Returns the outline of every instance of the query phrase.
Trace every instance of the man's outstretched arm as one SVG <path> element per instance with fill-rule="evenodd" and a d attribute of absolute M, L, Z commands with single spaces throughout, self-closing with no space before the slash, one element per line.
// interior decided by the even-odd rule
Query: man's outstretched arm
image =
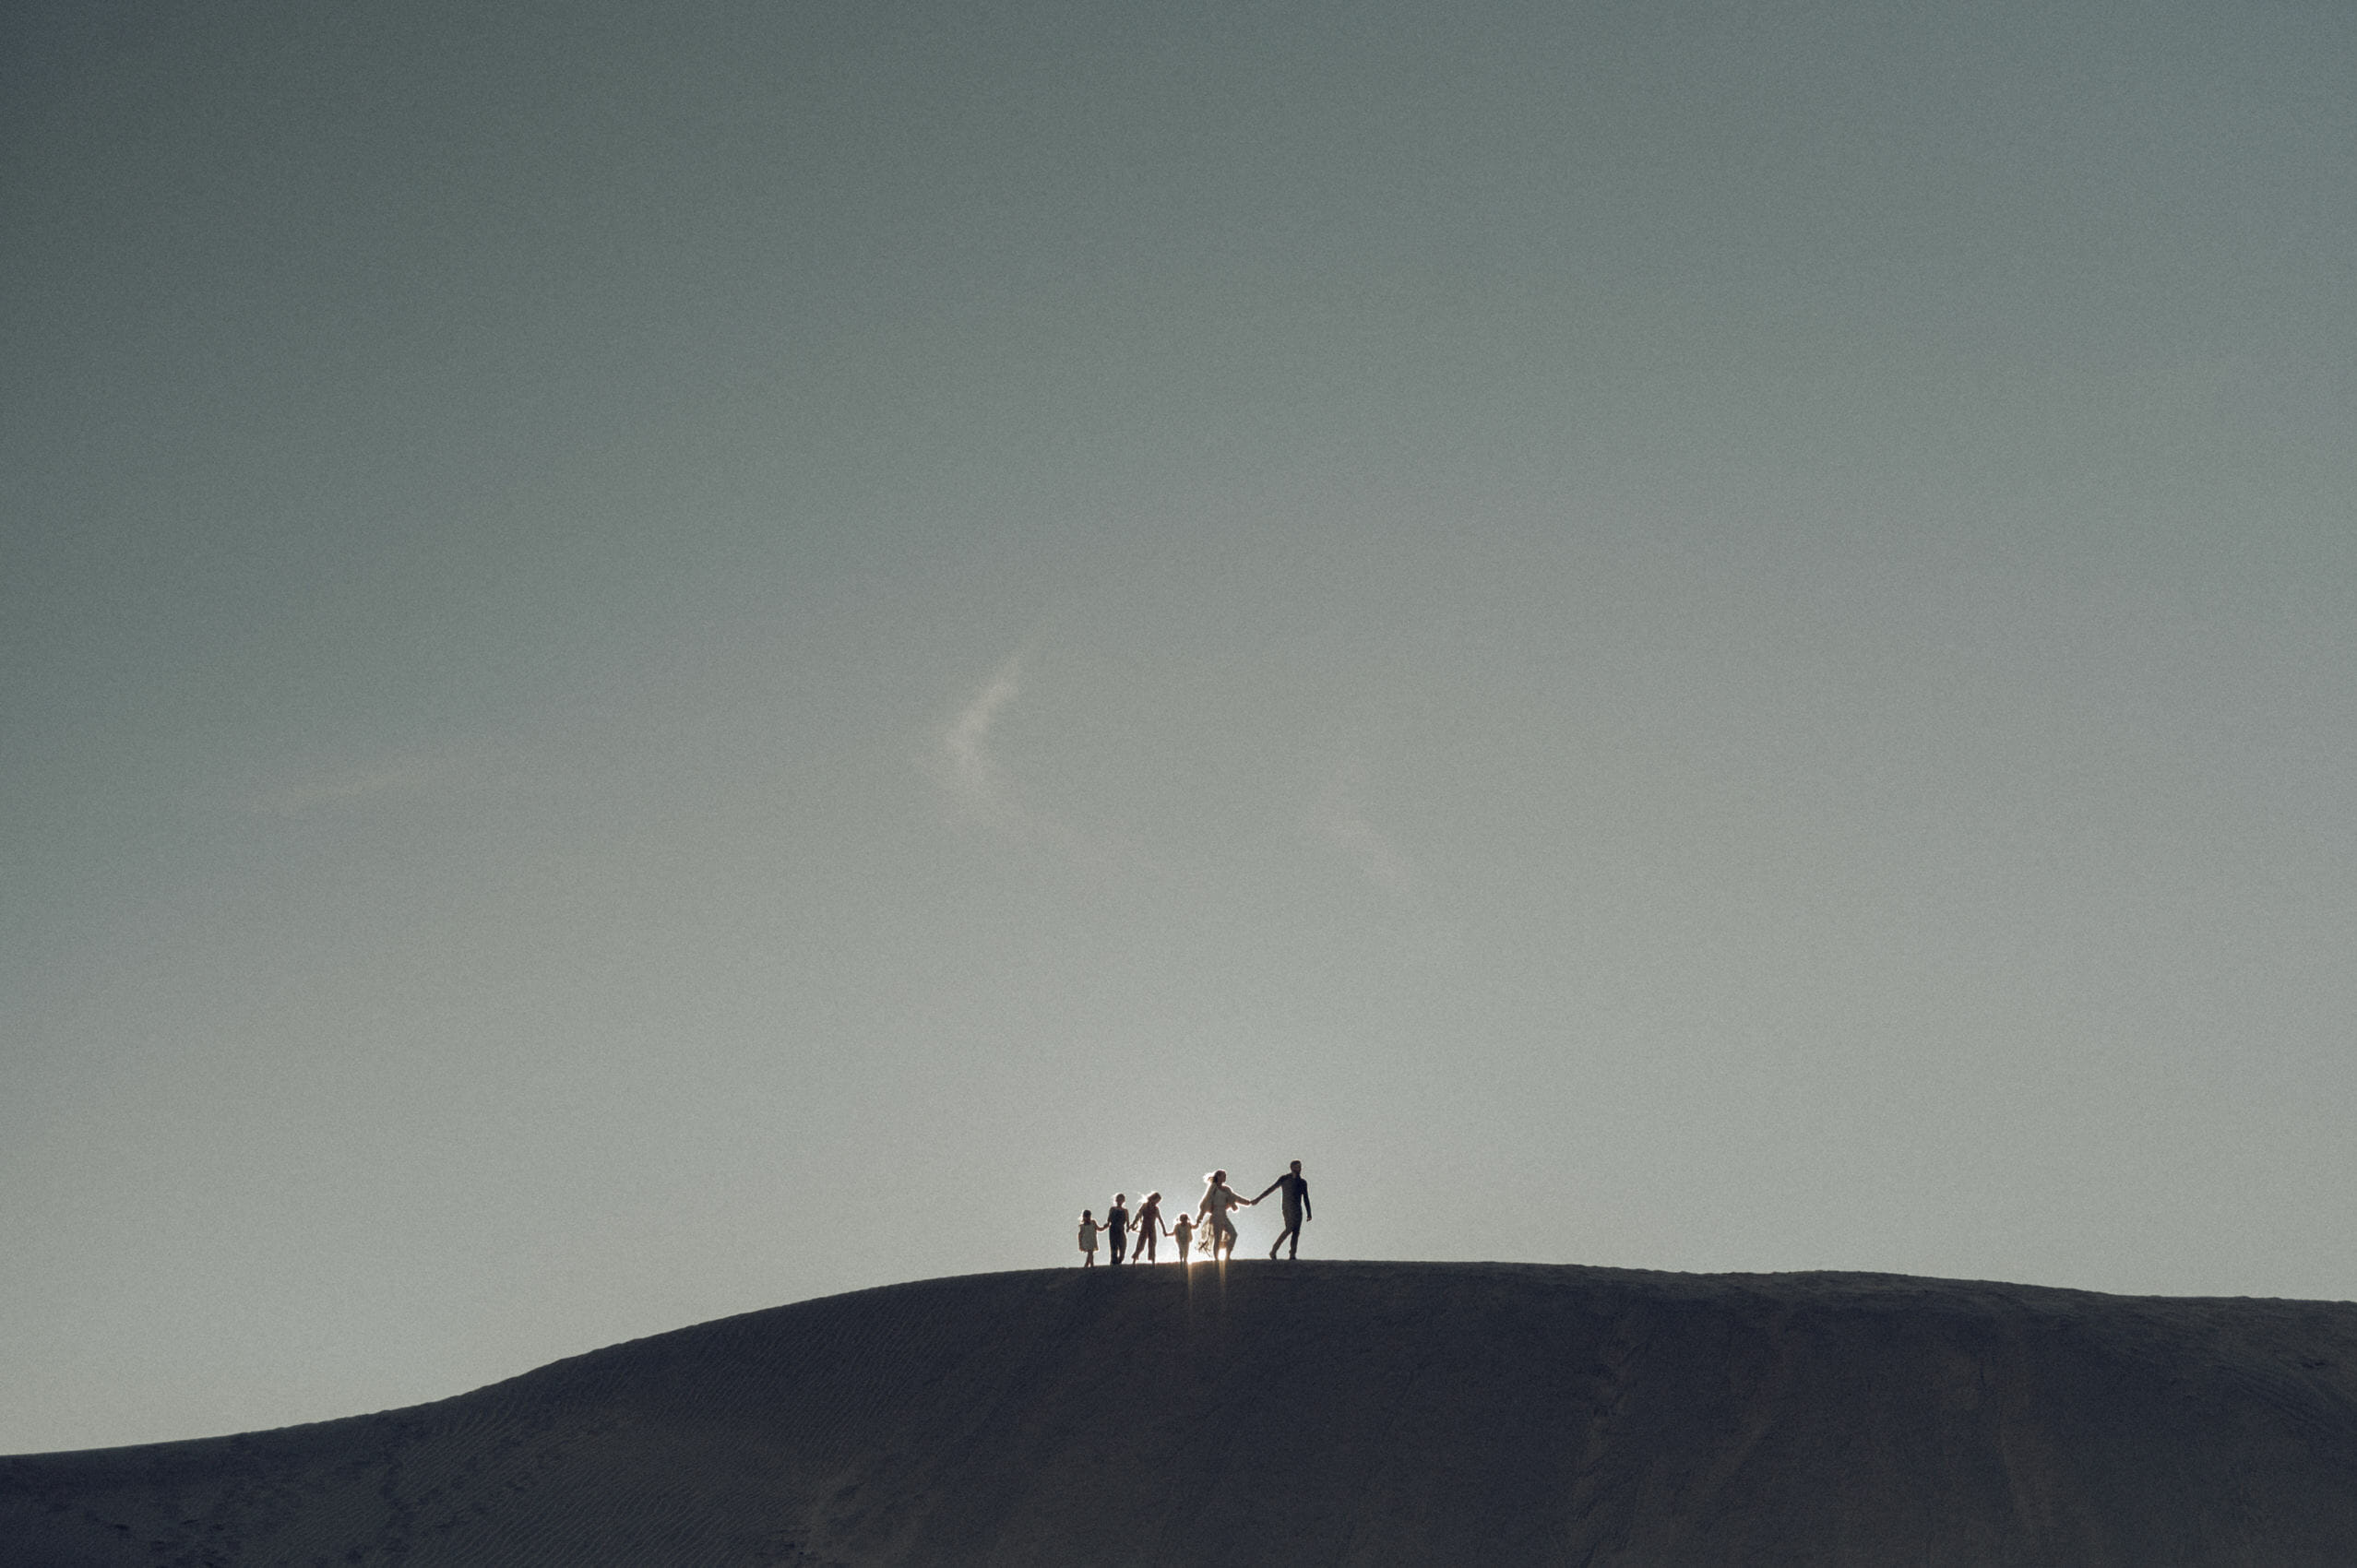
<path fill-rule="evenodd" d="M 1256 1203 L 1277 1190 L 1283 1185 L 1285 1178 L 1281 1175 L 1277 1181 L 1273 1182 L 1258 1194 L 1247 1202 Z"/>

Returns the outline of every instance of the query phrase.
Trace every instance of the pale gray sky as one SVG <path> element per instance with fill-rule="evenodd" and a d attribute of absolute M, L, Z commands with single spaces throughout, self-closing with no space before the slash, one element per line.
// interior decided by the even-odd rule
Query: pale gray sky
<path fill-rule="evenodd" d="M 1972 1275 L 2130 1291 L 2357 1296 L 2357 13 L 2344 4 L 789 5 L 317 6 L 18 5 L 0 45 L 0 1452 L 196 1436 L 431 1399 L 621 1338 L 817 1293 L 938 1274 L 1069 1264 L 1077 1211 L 1152 1185 L 1187 1202 L 1215 1163 L 1253 1185 L 1305 1160 L 1316 1254 Z"/>

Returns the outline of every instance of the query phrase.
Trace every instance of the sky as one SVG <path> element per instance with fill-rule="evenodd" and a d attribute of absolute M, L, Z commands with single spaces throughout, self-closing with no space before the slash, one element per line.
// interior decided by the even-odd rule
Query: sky
<path fill-rule="evenodd" d="M 620 1339 L 831 1292 L 947 1274 L 1075 1265 L 1074 1221 L 1120 1191 L 1191 1205 L 1216 1165 L 1254 1193 L 1297 1158 L 1313 1183 L 1305 1256 L 1909 1272 L 2147 1293 L 2357 1298 L 2357 10 L 2335 2 L 1170 4 L 27 4 L 0 22 L 0 1453 L 164 1441 L 437 1399 Z"/>

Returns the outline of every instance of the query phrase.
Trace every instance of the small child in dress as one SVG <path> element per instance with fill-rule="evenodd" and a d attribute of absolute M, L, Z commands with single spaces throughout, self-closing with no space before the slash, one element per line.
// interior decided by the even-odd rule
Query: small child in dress
<path fill-rule="evenodd" d="M 1094 1266 L 1097 1245 L 1097 1236 L 1101 1228 L 1090 1210 L 1084 1210 L 1080 1218 L 1077 1235 L 1077 1244 L 1083 1255 L 1083 1267 Z"/>
<path fill-rule="evenodd" d="M 1171 1224 L 1170 1232 L 1175 1242 L 1179 1262 L 1184 1267 L 1187 1263 L 1195 1222 L 1191 1215 L 1183 1210 Z"/>

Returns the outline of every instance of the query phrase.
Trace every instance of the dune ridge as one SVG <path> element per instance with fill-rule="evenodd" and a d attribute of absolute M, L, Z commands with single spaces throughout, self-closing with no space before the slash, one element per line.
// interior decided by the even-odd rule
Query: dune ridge
<path fill-rule="evenodd" d="M 2249 1564 L 2259 1568 L 2357 1562 L 2357 1304 L 2126 1297 L 2009 1285 L 1848 1274 L 1691 1276 L 1557 1265 L 1252 1262 L 1227 1268 L 1032 1271 L 920 1282 L 779 1307 L 618 1345 L 429 1406 L 236 1437 L 0 1459 L 0 1562 L 10 1568 L 353 1563 L 843 1568 L 907 1564 L 1566 1564 L 1587 1568 Z"/>

